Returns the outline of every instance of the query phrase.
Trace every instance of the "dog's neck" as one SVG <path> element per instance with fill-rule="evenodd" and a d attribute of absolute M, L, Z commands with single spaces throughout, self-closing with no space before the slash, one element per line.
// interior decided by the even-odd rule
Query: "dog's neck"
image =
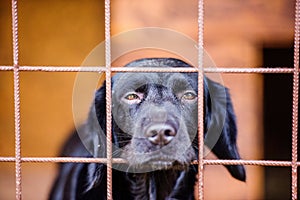
<path fill-rule="evenodd" d="M 193 194 L 194 191 L 188 191 L 188 188 L 194 188 L 189 185 L 189 182 L 196 179 L 195 174 L 188 171 L 183 171 L 166 170 L 162 171 L 157 171 L 149 173 L 141 174 L 133 174 L 129 176 L 129 179 L 131 184 L 131 188 L 132 196 L 137 200 L 155 200 L 176 199 L 193 199 L 194 195 Z"/>

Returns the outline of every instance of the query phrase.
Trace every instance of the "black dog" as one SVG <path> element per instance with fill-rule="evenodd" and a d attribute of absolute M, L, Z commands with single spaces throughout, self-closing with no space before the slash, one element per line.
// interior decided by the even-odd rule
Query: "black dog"
<path fill-rule="evenodd" d="M 149 199 L 153 200 L 174 199 L 186 200 L 194 199 L 194 187 L 196 182 L 197 166 L 189 164 L 198 157 L 198 146 L 197 133 L 198 121 L 197 96 L 198 86 L 197 82 L 198 78 L 197 73 L 119 73 L 112 78 L 112 117 L 113 157 L 126 159 L 128 164 L 113 164 L 113 198 L 126 200 L 133 199 Z M 220 159 L 240 159 L 236 145 L 236 138 L 237 132 L 234 113 L 228 90 L 221 85 L 205 78 L 204 83 L 204 116 L 205 143 Z M 98 163 L 62 163 L 59 173 L 51 192 L 50 198 L 55 200 L 64 199 L 106 199 L 106 165 Z M 74 133 L 64 146 L 62 156 L 85 157 L 106 157 L 106 112 L 105 85 L 96 92 L 95 100 L 86 123 L 81 129 Z M 177 59 L 165 58 L 140 59 L 131 63 L 126 67 L 192 67 L 186 63 Z M 225 166 L 234 178 L 245 181 L 245 171 L 243 165 Z"/>

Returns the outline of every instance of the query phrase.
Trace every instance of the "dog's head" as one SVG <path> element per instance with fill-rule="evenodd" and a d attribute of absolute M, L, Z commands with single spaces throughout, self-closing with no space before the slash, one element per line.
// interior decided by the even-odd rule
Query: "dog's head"
<path fill-rule="evenodd" d="M 116 142 L 121 148 L 124 147 L 121 156 L 127 159 L 131 166 L 149 167 L 154 169 L 168 168 L 177 163 L 181 165 L 186 165 L 190 163 L 192 159 L 196 159 L 195 152 L 192 147 L 192 142 L 197 134 L 197 80 L 195 74 L 186 75 L 178 73 L 121 73 L 114 77 L 112 92 L 113 96 L 113 106 L 112 104 L 114 123 L 114 132 L 116 135 Z M 154 62 L 154 66 L 159 66 L 159 60 L 143 60 L 136 63 L 139 66 L 148 66 Z M 131 138 L 124 141 L 124 134 Z"/>
<path fill-rule="evenodd" d="M 143 171 L 169 169 L 175 167 L 184 167 L 189 166 L 192 160 L 197 159 L 198 149 L 198 142 L 197 138 L 198 126 L 198 77 L 197 73 L 131 73 L 118 73 L 113 77 L 112 86 L 112 91 L 113 141 L 116 148 L 114 154 L 120 156 L 128 161 L 129 165 L 127 170 L 131 169 Z M 205 122 L 204 126 L 206 143 L 219 158 L 226 159 L 239 159 L 239 156 L 236 145 L 236 129 L 235 118 L 229 95 L 227 89 L 220 85 L 205 78 L 204 81 L 204 102 Z M 192 67 L 184 62 L 176 59 L 164 58 L 151 58 L 134 61 L 125 67 Z M 95 101 L 95 111 L 100 125 L 105 132 L 105 93 L 105 86 L 97 90 Z M 243 166 L 226 166 L 232 175 L 239 180 L 245 180 L 245 172 Z M 95 146 L 105 146 L 105 142 L 101 141 L 97 141 L 100 145 Z"/>

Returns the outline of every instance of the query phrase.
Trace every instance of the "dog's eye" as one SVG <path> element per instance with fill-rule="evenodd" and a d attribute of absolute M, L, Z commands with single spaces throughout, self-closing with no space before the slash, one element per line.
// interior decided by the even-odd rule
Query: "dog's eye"
<path fill-rule="evenodd" d="M 139 103 L 142 99 L 142 97 L 143 99 L 142 94 L 137 93 L 133 92 L 128 92 L 130 93 L 125 94 L 123 98 L 127 103 L 131 104 L 135 104 Z"/>
<path fill-rule="evenodd" d="M 139 96 L 137 94 L 131 93 L 129 95 L 128 93 L 125 97 L 125 99 L 130 100 L 134 100 L 139 99 Z"/>
<path fill-rule="evenodd" d="M 183 94 L 182 99 L 183 100 L 189 101 L 194 100 L 197 98 L 197 94 L 195 92 L 191 91 L 187 91 L 187 92 Z"/>

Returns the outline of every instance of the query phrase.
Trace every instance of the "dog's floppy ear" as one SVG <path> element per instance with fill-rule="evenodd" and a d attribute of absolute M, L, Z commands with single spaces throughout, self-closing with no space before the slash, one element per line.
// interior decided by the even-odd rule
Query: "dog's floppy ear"
<path fill-rule="evenodd" d="M 206 128 L 205 143 L 219 159 L 240 159 L 240 155 L 239 155 L 236 142 L 237 138 L 237 132 L 236 121 L 233 107 L 228 89 L 223 86 L 208 79 L 205 79 L 205 87 L 204 91 L 205 95 L 205 116 Z M 246 175 L 245 170 L 243 165 L 227 165 L 225 166 L 233 177 L 239 180 L 244 181 L 246 180 Z"/>
<path fill-rule="evenodd" d="M 81 135 L 82 142 L 84 143 L 86 148 L 88 148 L 90 155 L 85 157 L 106 157 L 106 95 L 105 82 L 95 93 L 94 101 L 90 109 L 88 118 L 86 122 L 79 131 Z M 91 190 L 101 183 L 103 176 L 105 168 L 103 164 L 95 163 L 90 163 L 85 165 L 85 168 L 80 173 L 85 175 L 85 182 L 83 186 L 83 192 L 87 192 Z"/>
<path fill-rule="evenodd" d="M 105 134 L 106 130 L 106 92 L 105 81 L 102 86 L 96 91 L 95 95 L 95 99 L 94 103 L 96 116 L 100 126 Z"/>

